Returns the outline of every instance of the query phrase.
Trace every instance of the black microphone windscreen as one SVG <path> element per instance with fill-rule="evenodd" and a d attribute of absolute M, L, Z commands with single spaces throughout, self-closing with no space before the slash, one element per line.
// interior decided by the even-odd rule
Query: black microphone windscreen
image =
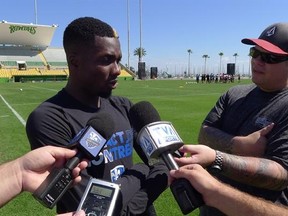
<path fill-rule="evenodd" d="M 100 134 L 107 140 L 111 137 L 114 132 L 114 124 L 113 120 L 109 114 L 104 112 L 99 112 L 101 113 L 96 113 L 98 114 L 94 116 L 87 122 L 87 126 L 91 126 Z"/>
<path fill-rule="evenodd" d="M 144 101 L 142 101 L 135 104 L 130 108 L 129 113 L 130 121 L 134 129 L 138 132 L 146 125 L 154 122 L 161 121 L 161 120 L 160 116 L 158 112 L 150 102 Z"/>

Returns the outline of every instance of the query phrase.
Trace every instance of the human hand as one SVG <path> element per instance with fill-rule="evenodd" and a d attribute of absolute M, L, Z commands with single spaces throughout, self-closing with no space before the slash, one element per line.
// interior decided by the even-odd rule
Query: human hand
<path fill-rule="evenodd" d="M 82 210 L 76 212 L 72 212 L 61 214 L 56 215 L 58 216 L 85 216 L 85 212 Z"/>
<path fill-rule="evenodd" d="M 54 168 L 58 168 L 63 167 L 67 160 L 71 158 L 76 155 L 77 151 L 69 149 L 58 147 L 50 146 L 46 146 L 33 150 L 28 153 L 17 159 L 22 176 L 20 176 L 19 181 L 22 186 L 22 190 L 27 191 L 33 193 L 40 185 L 46 178 L 53 169 Z M 88 165 L 88 161 L 82 161 L 72 170 L 72 174 L 74 178 L 74 183 L 77 183 L 81 181 L 81 176 L 79 176 L 81 170 L 85 169 Z"/>
<path fill-rule="evenodd" d="M 249 156 L 260 157 L 264 154 L 268 140 L 267 141 L 266 135 L 273 129 L 274 125 L 274 123 L 272 123 L 267 126 L 255 132 L 250 134 L 247 136 L 235 136 L 232 140 L 232 153 L 238 155 Z"/>
<path fill-rule="evenodd" d="M 185 145 L 180 148 L 179 151 L 184 153 L 184 157 L 178 158 L 174 158 L 174 159 L 180 167 L 181 166 L 189 164 L 199 164 L 203 166 L 204 167 L 206 167 L 212 164 L 214 161 L 216 157 L 216 153 L 215 150 L 207 146 L 198 144 L 199 145 L 195 145 L 191 144 L 189 145 Z"/>
<path fill-rule="evenodd" d="M 208 173 L 201 165 L 197 164 L 190 164 L 180 167 L 179 170 L 172 170 L 171 169 L 170 174 L 173 179 L 177 178 L 184 178 L 188 180 L 191 184 L 198 192 L 202 194 L 203 199 L 206 204 L 208 205 L 214 201 L 218 197 L 215 197 L 215 192 L 219 190 L 221 190 L 221 183 Z"/>

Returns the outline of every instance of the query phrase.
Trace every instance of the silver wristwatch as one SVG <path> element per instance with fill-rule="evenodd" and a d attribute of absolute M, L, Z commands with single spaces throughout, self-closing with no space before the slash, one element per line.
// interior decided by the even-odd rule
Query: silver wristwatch
<path fill-rule="evenodd" d="M 208 169 L 208 171 L 215 173 L 218 173 L 222 171 L 223 163 L 223 156 L 221 152 L 216 150 L 216 156 L 214 161 L 210 166 Z"/>

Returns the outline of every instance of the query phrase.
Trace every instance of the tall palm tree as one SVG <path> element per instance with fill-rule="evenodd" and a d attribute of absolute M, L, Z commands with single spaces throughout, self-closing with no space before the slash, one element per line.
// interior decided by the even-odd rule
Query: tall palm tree
<path fill-rule="evenodd" d="M 201 57 L 204 58 L 204 73 L 206 73 L 206 68 L 207 58 L 210 58 L 210 56 L 206 54 L 205 54 Z"/>
<path fill-rule="evenodd" d="M 190 76 L 190 56 L 192 52 L 192 50 L 190 49 L 186 50 L 188 51 L 188 76 Z"/>
<path fill-rule="evenodd" d="M 222 57 L 224 54 L 225 53 L 221 52 L 218 54 L 220 57 L 220 66 L 219 73 L 221 73 L 221 68 L 222 70 L 221 66 L 222 68 Z"/>
<path fill-rule="evenodd" d="M 233 54 L 233 55 L 235 59 L 235 75 L 236 73 L 237 68 L 236 65 L 237 57 L 240 56 L 236 53 Z"/>
<path fill-rule="evenodd" d="M 138 56 L 138 62 L 141 62 L 142 61 L 142 57 L 146 55 L 146 51 L 143 47 L 139 48 L 141 47 L 137 48 L 134 50 L 134 56 Z"/>

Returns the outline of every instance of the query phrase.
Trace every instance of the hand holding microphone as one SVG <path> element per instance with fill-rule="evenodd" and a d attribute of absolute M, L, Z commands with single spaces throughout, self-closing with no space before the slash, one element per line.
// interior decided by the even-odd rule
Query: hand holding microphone
<path fill-rule="evenodd" d="M 81 130 L 71 141 L 69 147 L 75 147 L 78 149 L 78 153 L 74 157 L 67 161 L 64 167 L 60 169 L 54 169 L 47 177 L 37 190 L 32 195 L 42 204 L 47 207 L 52 209 L 58 201 L 64 194 L 69 188 L 72 183 L 72 175 L 71 171 L 76 167 L 81 160 L 85 158 L 90 159 L 96 158 L 102 149 L 105 145 L 107 141 L 112 135 L 114 131 L 114 124 L 109 114 L 105 113 L 99 113 L 94 117 L 89 120 L 86 127 Z"/>
<path fill-rule="evenodd" d="M 148 159 L 161 157 L 165 163 L 169 170 L 178 170 L 179 168 L 172 155 L 174 152 L 184 145 L 182 140 L 170 122 L 165 121 L 161 121 L 159 114 L 155 108 L 154 108 L 150 102 L 143 101 L 132 106 L 129 112 L 131 123 L 134 128 L 138 133 L 137 140 L 145 154 Z M 187 214 L 204 204 L 201 194 L 195 190 L 187 179 L 181 178 L 173 181 L 170 188 L 183 214 Z"/>

